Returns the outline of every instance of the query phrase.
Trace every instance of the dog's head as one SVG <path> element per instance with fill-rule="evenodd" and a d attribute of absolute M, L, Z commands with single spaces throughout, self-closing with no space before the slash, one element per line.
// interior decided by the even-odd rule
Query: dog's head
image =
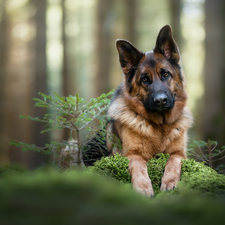
<path fill-rule="evenodd" d="M 183 89 L 183 78 L 181 70 L 179 49 L 172 36 L 172 31 L 170 26 L 166 24 L 160 31 L 157 38 L 155 47 L 152 51 L 144 53 L 141 52 L 130 43 L 124 40 L 117 40 L 116 44 L 119 54 L 119 59 L 125 78 L 125 88 L 129 96 L 136 98 L 138 101 L 142 102 L 146 110 L 152 112 L 165 112 L 172 109 L 177 101 L 181 98 L 186 97 L 185 92 Z"/>

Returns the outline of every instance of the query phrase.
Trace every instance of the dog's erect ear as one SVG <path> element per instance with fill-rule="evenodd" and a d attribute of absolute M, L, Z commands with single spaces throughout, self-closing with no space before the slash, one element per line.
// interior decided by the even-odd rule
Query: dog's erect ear
<path fill-rule="evenodd" d="M 119 54 L 119 59 L 121 67 L 125 75 L 129 76 L 136 68 L 140 60 L 144 55 L 144 54 L 134 47 L 132 44 L 125 40 L 120 40 L 119 38 L 116 42 L 116 46 Z"/>
<path fill-rule="evenodd" d="M 154 52 L 160 53 L 164 55 L 168 60 L 171 60 L 177 63 L 179 62 L 180 56 L 178 47 L 173 38 L 172 34 L 172 30 L 170 26 L 169 25 L 165 25 L 160 31 L 157 38 L 156 43 L 154 50 Z"/>

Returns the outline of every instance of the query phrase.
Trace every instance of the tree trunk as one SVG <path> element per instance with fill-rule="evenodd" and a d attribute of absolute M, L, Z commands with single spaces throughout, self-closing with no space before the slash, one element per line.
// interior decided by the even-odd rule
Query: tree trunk
<path fill-rule="evenodd" d="M 201 136 L 203 140 L 207 141 L 207 139 L 216 140 L 220 145 L 225 145 L 225 65 L 224 61 L 225 57 L 225 33 L 224 29 L 225 25 L 225 19 L 224 15 L 225 11 L 225 2 L 220 0 L 205 0 L 205 17 L 206 15 L 205 24 L 206 37 L 205 40 L 205 53 L 204 84 L 205 89 L 204 96 L 204 105 L 202 125 Z"/>
<path fill-rule="evenodd" d="M 67 39 L 65 31 L 66 23 L 66 15 L 65 0 L 61 0 L 62 14 L 62 27 L 61 25 L 62 31 L 62 36 L 63 54 L 62 71 L 62 95 L 66 97 L 70 95 L 68 94 L 73 94 L 71 93 L 70 92 L 70 86 L 71 86 L 69 77 L 68 64 L 67 44 Z"/>
<path fill-rule="evenodd" d="M 137 6 L 138 8 L 137 0 L 125 0 L 125 12 L 126 18 L 125 18 L 126 38 L 129 41 L 133 44 L 136 45 L 137 37 L 136 25 L 137 13 Z"/>
<path fill-rule="evenodd" d="M 39 98 L 38 92 L 41 92 L 45 94 L 48 94 L 46 78 L 47 78 L 46 54 L 46 15 L 47 1 L 34 0 L 33 2 L 35 6 L 36 10 L 35 20 L 36 24 L 36 36 L 35 49 L 36 53 L 35 62 L 35 80 L 33 90 L 33 96 Z M 41 134 L 40 133 L 43 128 L 43 124 L 36 122 L 34 125 L 34 143 L 38 146 L 44 146 L 49 141 L 47 133 Z M 34 168 L 39 166 L 46 161 L 46 157 L 44 155 L 34 152 L 30 166 Z M 47 112 L 46 108 L 39 108 L 34 108 L 34 113 L 35 117 L 39 117 L 40 118 L 44 116 Z"/>
<path fill-rule="evenodd" d="M 71 82 L 69 78 L 68 69 L 68 64 L 67 45 L 67 39 L 65 31 L 66 23 L 66 13 L 65 0 L 61 0 L 62 14 L 62 21 L 61 25 L 62 31 L 62 39 L 63 51 L 62 70 L 62 95 L 66 97 L 67 97 L 71 94 L 72 96 L 72 93 L 70 93 Z M 63 132 L 63 140 L 68 140 L 69 138 L 70 133 L 69 129 L 64 129 Z"/>
<path fill-rule="evenodd" d="M 170 24 L 173 30 L 173 36 L 175 40 L 179 47 L 180 49 L 182 44 L 181 26 L 181 19 L 182 1 L 180 0 L 169 0 L 169 6 L 171 17 L 171 24 Z"/>
<path fill-rule="evenodd" d="M 0 75 L 0 125 L 0 163 L 7 163 L 9 159 L 8 158 L 7 153 L 8 155 L 8 144 L 5 132 L 6 132 L 6 120 L 5 116 L 6 98 L 4 89 L 5 85 L 6 69 L 7 60 L 8 56 L 8 42 L 9 38 L 8 23 L 5 6 L 5 1 L 2 1 L 0 6 L 1 10 L 1 13 L 0 30 Z"/>
<path fill-rule="evenodd" d="M 95 83 L 94 88 L 95 86 L 95 91 L 94 96 L 96 97 L 103 93 L 105 93 L 109 92 L 111 87 L 110 82 L 111 61 L 112 55 L 112 48 L 114 48 L 114 41 L 112 41 L 112 36 L 113 30 L 111 25 L 112 21 L 111 13 L 111 9 L 113 5 L 113 0 L 98 0 L 97 3 L 97 19 L 96 24 L 97 22 L 96 39 L 96 49 L 95 53 L 96 57 L 96 66 Z"/>

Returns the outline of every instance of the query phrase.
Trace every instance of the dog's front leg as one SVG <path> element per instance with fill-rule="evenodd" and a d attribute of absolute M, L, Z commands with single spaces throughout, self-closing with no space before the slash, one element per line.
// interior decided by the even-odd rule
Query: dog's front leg
<path fill-rule="evenodd" d="M 135 155 L 130 155 L 129 157 L 128 155 L 129 163 L 129 170 L 131 175 L 133 187 L 133 189 L 149 197 L 154 195 L 153 189 L 152 186 L 151 181 L 148 175 L 146 162 L 141 156 Z"/>
<path fill-rule="evenodd" d="M 180 152 L 176 153 L 173 153 L 168 160 L 166 164 L 164 174 L 162 178 L 161 189 L 162 190 L 171 190 L 175 188 L 177 184 L 180 179 L 181 169 L 181 159 L 186 157 L 181 155 L 183 154 Z"/>

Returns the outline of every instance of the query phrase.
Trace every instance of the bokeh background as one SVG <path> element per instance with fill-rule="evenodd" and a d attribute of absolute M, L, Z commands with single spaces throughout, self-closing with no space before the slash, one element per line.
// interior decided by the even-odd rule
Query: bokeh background
<path fill-rule="evenodd" d="M 168 23 L 172 26 L 175 39 L 181 51 L 183 66 L 186 76 L 187 89 L 189 97 L 188 104 L 194 114 L 195 124 L 190 131 L 190 143 L 194 140 L 215 140 L 219 142 L 220 146 L 225 145 L 225 19 L 225 1 L 215 0 L 101 0 L 0 0 L 0 163 L 6 164 L 13 163 L 19 163 L 31 169 L 43 165 L 48 159 L 36 152 L 23 152 L 19 149 L 8 144 L 11 139 L 42 146 L 51 140 L 60 141 L 66 138 L 64 133 L 58 132 L 40 135 L 41 124 L 24 119 L 20 119 L 19 115 L 41 116 L 46 112 L 42 109 L 35 108 L 32 98 L 37 97 L 39 92 L 51 94 L 55 91 L 60 95 L 66 96 L 78 93 L 87 100 L 114 89 L 119 85 L 122 75 L 118 60 L 115 44 L 115 39 L 124 39 L 128 40 L 141 50 L 146 51 L 152 50 L 155 44 L 156 37 L 161 27 Z"/>

